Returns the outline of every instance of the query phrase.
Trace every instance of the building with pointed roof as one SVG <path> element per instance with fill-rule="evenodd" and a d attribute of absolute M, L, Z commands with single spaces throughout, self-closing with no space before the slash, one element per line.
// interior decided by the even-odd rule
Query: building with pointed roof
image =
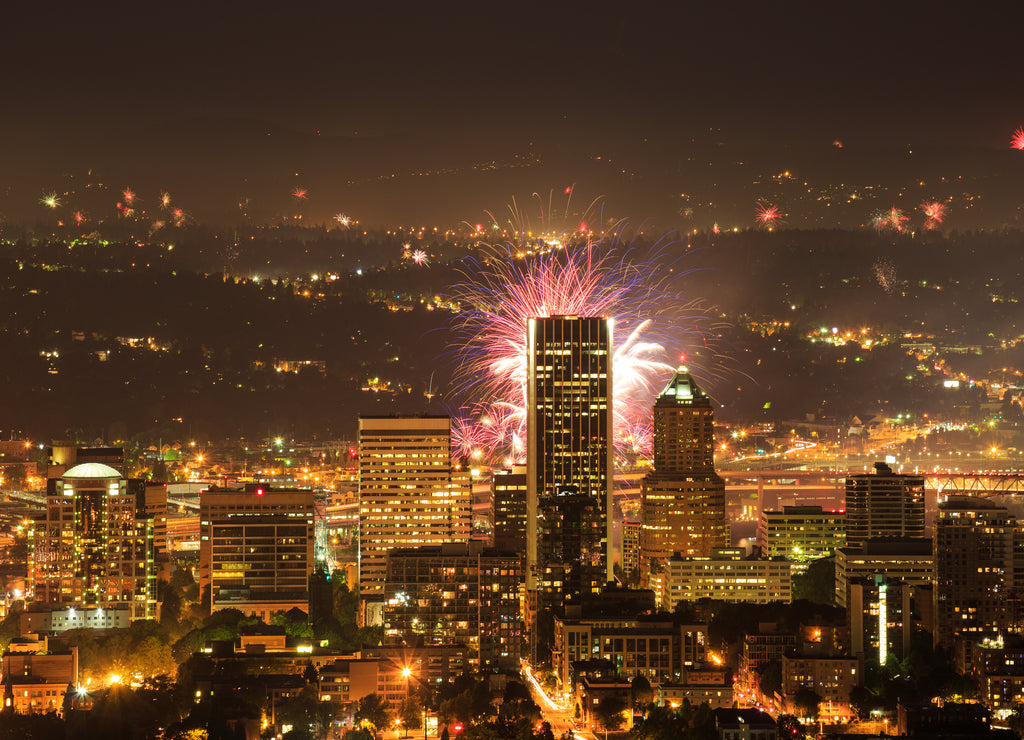
<path fill-rule="evenodd" d="M 714 470 L 714 416 L 711 401 L 695 382 L 686 367 L 680 367 L 655 402 L 653 409 L 653 470 L 644 478 L 642 489 L 641 571 L 648 571 L 654 563 L 662 565 L 675 553 L 685 556 L 709 556 L 713 549 L 728 546 L 728 528 L 726 523 L 724 481 Z"/>

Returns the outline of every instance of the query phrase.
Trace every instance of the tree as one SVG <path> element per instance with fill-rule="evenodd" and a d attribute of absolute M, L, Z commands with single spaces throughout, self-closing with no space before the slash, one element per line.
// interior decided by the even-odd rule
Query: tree
<path fill-rule="evenodd" d="M 650 682 L 646 677 L 638 675 L 634 677 L 631 683 L 631 692 L 632 706 L 634 710 L 639 710 L 641 715 L 645 715 L 647 706 L 654 700 L 654 694 Z"/>
<path fill-rule="evenodd" d="M 422 720 L 423 706 L 418 696 L 414 694 L 406 697 L 402 702 L 399 708 L 398 713 L 407 738 L 410 730 L 419 730 L 422 726 Z"/>
<path fill-rule="evenodd" d="M 821 696 L 811 689 L 803 688 L 796 692 L 793 699 L 794 705 L 800 716 L 816 719 L 819 715 Z"/>
<path fill-rule="evenodd" d="M 835 557 L 826 557 L 812 561 L 804 573 L 792 576 L 792 601 L 805 600 L 819 604 L 831 606 L 834 602 L 835 592 Z"/>
<path fill-rule="evenodd" d="M 777 660 L 773 660 L 757 668 L 760 675 L 758 686 L 759 690 L 764 697 L 770 697 L 782 690 L 782 677 L 781 662 Z"/>
<path fill-rule="evenodd" d="M 628 707 L 627 701 L 623 697 L 612 695 L 608 695 L 600 699 L 594 710 L 595 717 L 606 732 L 610 732 L 619 730 L 625 722 L 625 718 L 624 713 Z"/>
<path fill-rule="evenodd" d="M 389 722 L 390 710 L 390 704 L 377 693 L 372 693 L 360 699 L 354 717 L 356 723 L 366 722 L 378 729 L 386 728 Z"/>

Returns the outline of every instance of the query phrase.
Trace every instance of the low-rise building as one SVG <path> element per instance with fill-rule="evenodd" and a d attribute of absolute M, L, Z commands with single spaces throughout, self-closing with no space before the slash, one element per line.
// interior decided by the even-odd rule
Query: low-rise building
<path fill-rule="evenodd" d="M 78 648 L 73 646 L 69 649 L 51 652 L 45 642 L 44 652 L 20 652 L 17 644 L 5 651 L 0 661 L 0 672 L 2 679 L 3 707 L 17 713 L 32 713 L 61 712 L 68 686 L 77 687 L 78 679 Z"/>
<path fill-rule="evenodd" d="M 799 714 L 796 704 L 797 694 L 804 689 L 814 692 L 820 698 L 819 717 L 826 722 L 839 723 L 849 721 L 853 715 L 849 702 L 850 691 L 863 683 L 863 660 L 856 657 L 813 657 L 782 655 L 782 710 L 788 713 Z"/>
<path fill-rule="evenodd" d="M 844 510 L 825 511 L 819 506 L 784 506 L 782 510 L 766 510 L 762 512 L 757 533 L 757 542 L 763 558 L 783 558 L 802 565 L 814 560 L 833 555 L 836 549 L 845 545 L 845 529 L 846 515 Z"/>
<path fill-rule="evenodd" d="M 610 661 L 615 665 L 621 676 L 627 679 L 642 675 L 653 684 L 671 680 L 679 675 L 679 641 L 682 635 L 669 620 L 654 618 L 630 618 L 597 617 L 588 619 L 555 618 L 552 653 L 552 666 L 562 686 L 570 683 L 570 666 L 572 662 L 600 658 Z"/>
<path fill-rule="evenodd" d="M 791 567 L 787 561 L 747 558 L 742 548 L 715 548 L 710 557 L 686 557 L 675 555 L 668 559 L 661 583 L 660 606 L 671 612 L 680 601 L 697 601 L 704 598 L 728 601 L 756 603 L 789 602 L 791 598 Z"/>

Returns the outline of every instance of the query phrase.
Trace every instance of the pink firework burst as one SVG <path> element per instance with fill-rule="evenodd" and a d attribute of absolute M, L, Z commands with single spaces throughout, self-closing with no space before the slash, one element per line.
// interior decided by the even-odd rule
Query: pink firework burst
<path fill-rule="evenodd" d="M 924 228 L 928 229 L 932 229 L 936 228 L 943 223 L 946 213 L 946 205 L 938 201 L 930 202 L 925 202 L 921 203 L 920 207 L 925 216 Z"/>
<path fill-rule="evenodd" d="M 414 250 L 411 254 L 410 258 L 416 265 L 423 266 L 428 266 L 430 261 L 426 252 L 422 250 Z"/>
<path fill-rule="evenodd" d="M 777 225 L 781 218 L 778 207 L 774 205 L 768 205 L 759 201 L 756 211 L 755 219 L 760 225 L 772 230 Z"/>
<path fill-rule="evenodd" d="M 297 187 L 291 192 L 291 196 L 297 200 L 308 200 L 308 190 L 304 188 Z"/>
<path fill-rule="evenodd" d="M 81 211 L 76 211 L 73 216 L 76 225 L 80 225 L 85 222 L 86 219 L 84 215 Z"/>
<path fill-rule="evenodd" d="M 123 192 L 123 199 L 126 205 L 131 206 L 134 202 L 138 196 L 129 188 L 125 188 Z"/>
<path fill-rule="evenodd" d="M 1017 150 L 1024 150 L 1024 127 L 1018 127 L 1011 138 L 1011 147 Z"/>
<path fill-rule="evenodd" d="M 902 210 L 894 206 L 892 206 L 886 213 L 886 217 L 889 226 L 898 232 L 903 232 L 903 225 L 909 220 L 909 216 L 905 215 Z"/>
<path fill-rule="evenodd" d="M 620 226 L 612 236 L 520 259 L 521 245 L 510 245 L 464 270 L 465 282 L 453 287 L 453 297 L 466 307 L 455 318 L 461 390 L 467 397 L 493 399 L 473 409 L 491 442 L 486 446 L 495 453 L 519 461 L 525 449 L 527 390 L 527 319 L 559 315 L 606 316 L 613 320 L 615 340 L 613 360 L 614 437 L 617 453 L 630 458 L 647 449 L 645 426 L 649 424 L 652 399 L 675 370 L 673 356 L 653 334 L 659 333 L 675 342 L 691 340 L 679 334 L 708 324 L 708 316 L 700 305 L 683 302 L 658 282 L 658 275 L 668 274 L 655 248 L 645 259 L 631 253 L 628 261 L 621 255 Z"/>

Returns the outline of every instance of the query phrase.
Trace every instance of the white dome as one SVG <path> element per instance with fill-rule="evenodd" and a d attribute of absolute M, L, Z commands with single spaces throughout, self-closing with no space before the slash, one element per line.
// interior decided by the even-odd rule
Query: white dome
<path fill-rule="evenodd" d="M 118 479 L 122 478 L 121 473 L 115 469 L 105 464 L 92 462 L 77 465 L 67 470 L 61 477 L 65 479 Z"/>

